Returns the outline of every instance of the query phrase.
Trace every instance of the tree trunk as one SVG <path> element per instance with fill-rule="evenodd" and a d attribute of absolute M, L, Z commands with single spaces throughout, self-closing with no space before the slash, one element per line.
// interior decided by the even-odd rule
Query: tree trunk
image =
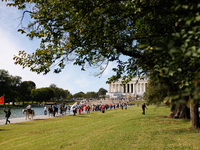
<path fill-rule="evenodd" d="M 15 106 L 15 102 L 16 101 L 12 100 L 12 105 Z"/>
<path fill-rule="evenodd" d="M 190 109 L 185 105 L 187 104 L 179 104 L 179 108 L 178 106 L 177 110 L 172 111 L 169 115 L 168 117 L 171 118 L 175 118 L 186 119 L 190 119 Z"/>
<path fill-rule="evenodd" d="M 179 118 L 184 119 L 190 119 L 190 109 L 185 105 L 187 104 L 180 104 L 181 110 L 179 116 Z"/>
<path fill-rule="evenodd" d="M 198 103 L 194 104 L 194 103 L 193 101 L 190 105 L 190 109 L 191 123 L 191 128 L 196 129 L 200 128 L 199 127 L 199 116 L 198 107 Z"/>

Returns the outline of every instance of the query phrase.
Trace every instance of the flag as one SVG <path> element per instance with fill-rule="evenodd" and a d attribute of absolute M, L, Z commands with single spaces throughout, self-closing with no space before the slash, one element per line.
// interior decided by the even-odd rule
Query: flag
<path fill-rule="evenodd" d="M 77 102 L 75 103 L 71 106 L 71 111 L 73 108 L 74 107 L 77 105 Z"/>
<path fill-rule="evenodd" d="M 4 95 L 0 97 L 0 104 L 4 104 Z"/>
<path fill-rule="evenodd" d="M 81 105 L 85 104 L 85 100 L 83 100 L 80 102 L 80 106 Z"/>

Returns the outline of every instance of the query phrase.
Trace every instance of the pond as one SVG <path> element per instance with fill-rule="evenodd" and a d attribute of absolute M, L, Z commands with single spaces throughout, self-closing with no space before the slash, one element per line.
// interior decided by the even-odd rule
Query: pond
<path fill-rule="evenodd" d="M 25 114 L 22 113 L 22 110 L 25 108 L 14 108 L 16 109 L 11 109 L 11 114 L 10 118 L 18 118 L 25 117 Z M 44 114 L 44 108 L 42 107 L 32 107 L 32 108 L 35 112 L 35 116 L 45 115 Z M 0 120 L 5 119 L 5 114 L 3 110 L 4 109 L 0 109 Z M 68 109 L 66 112 L 68 113 Z"/>

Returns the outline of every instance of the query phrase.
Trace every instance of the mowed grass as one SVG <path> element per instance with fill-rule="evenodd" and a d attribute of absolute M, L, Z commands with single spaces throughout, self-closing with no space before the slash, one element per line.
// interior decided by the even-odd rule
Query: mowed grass
<path fill-rule="evenodd" d="M 153 149 L 200 149 L 200 130 L 194 130 L 190 129 L 190 124 L 189 120 L 173 119 L 165 118 L 169 113 L 171 109 L 164 107 L 149 106 L 146 115 L 142 115 L 141 107 L 128 107 L 128 110 L 109 110 L 105 113 L 97 112 L 93 112 L 89 114 L 85 114 L 74 116 L 70 116 L 58 117 L 50 119 L 27 122 L 0 126 L 0 149 L 5 150 L 12 150 L 16 149 L 25 150 L 29 149 L 42 150 L 62 149 L 79 150 L 106 150 L 125 150 L 142 149 L 140 150 Z"/>

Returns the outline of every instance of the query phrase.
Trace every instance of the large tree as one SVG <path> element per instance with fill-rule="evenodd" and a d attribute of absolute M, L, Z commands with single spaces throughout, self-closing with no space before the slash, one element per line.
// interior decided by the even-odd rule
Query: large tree
<path fill-rule="evenodd" d="M 25 33 L 31 40 L 35 37 L 41 38 L 41 46 L 33 54 L 27 54 L 23 51 L 19 51 L 19 56 L 15 56 L 16 64 L 20 64 L 24 67 L 29 67 L 32 71 L 48 73 L 53 64 L 58 64 L 54 71 L 59 72 L 66 66 L 66 60 L 73 60 L 74 64 L 82 66 L 83 71 L 86 64 L 101 66 L 101 70 L 104 70 L 108 62 L 115 61 L 118 63 L 118 67 L 113 70 L 117 73 L 109 80 L 112 81 L 124 75 L 126 79 L 131 79 L 133 76 L 145 74 L 149 74 L 156 77 L 162 83 L 168 82 L 173 83 L 169 89 L 168 94 L 170 99 L 177 103 L 182 100 L 186 104 L 191 104 L 191 109 L 193 128 L 199 128 L 198 114 L 196 112 L 199 97 L 196 89 L 199 85 L 197 80 L 200 67 L 199 60 L 200 53 L 199 44 L 200 39 L 199 36 L 200 30 L 199 26 L 200 18 L 199 12 L 200 4 L 197 0 L 189 1 L 176 0 L 172 1 L 162 0 L 100 0 L 95 1 L 91 0 L 84 1 L 70 0 L 63 1 L 59 0 L 49 1 L 43 1 L 37 0 L 33 1 L 29 0 L 25 2 L 33 3 L 32 7 L 29 11 L 24 0 L 14 0 L 8 5 L 16 6 L 20 9 L 25 9 L 23 14 L 29 13 L 33 21 L 25 28 L 19 29 L 20 33 Z M 120 59 L 123 55 L 128 56 L 128 60 Z"/>
<path fill-rule="evenodd" d="M 19 97 L 19 89 L 21 82 L 21 77 L 17 76 L 14 76 L 10 75 L 8 71 L 4 70 L 0 70 L 0 93 L 1 97 L 3 94 L 5 97 L 5 102 L 13 102 L 13 106 L 14 105 L 14 101 Z"/>
<path fill-rule="evenodd" d="M 59 100 L 67 97 L 67 94 L 65 90 L 61 88 L 58 88 L 55 84 L 51 84 L 50 87 L 54 92 L 55 93 L 55 97 L 53 97 L 57 100 Z"/>
<path fill-rule="evenodd" d="M 72 95 L 69 90 L 65 90 L 66 98 L 67 100 L 71 100 L 73 96 Z"/>
<path fill-rule="evenodd" d="M 44 101 L 46 104 L 46 102 L 51 100 L 55 95 L 53 90 L 50 88 L 46 87 L 46 88 L 33 89 L 31 90 L 31 94 L 32 100 L 33 100 L 40 103 Z"/>
<path fill-rule="evenodd" d="M 20 99 L 23 103 L 24 106 L 24 102 L 27 101 L 31 101 L 32 100 L 31 97 L 31 90 L 36 88 L 36 84 L 32 81 L 23 81 L 20 85 L 19 89 L 19 93 Z"/>
<path fill-rule="evenodd" d="M 85 98 L 85 93 L 81 91 L 81 92 L 76 93 L 72 96 L 75 98 Z"/>
<path fill-rule="evenodd" d="M 88 92 L 85 94 L 85 98 L 92 99 L 97 99 L 98 97 L 98 93 L 94 92 Z"/>
<path fill-rule="evenodd" d="M 108 91 L 106 89 L 102 88 L 100 88 L 98 92 L 99 97 L 101 97 L 105 99 L 106 94 Z"/>

